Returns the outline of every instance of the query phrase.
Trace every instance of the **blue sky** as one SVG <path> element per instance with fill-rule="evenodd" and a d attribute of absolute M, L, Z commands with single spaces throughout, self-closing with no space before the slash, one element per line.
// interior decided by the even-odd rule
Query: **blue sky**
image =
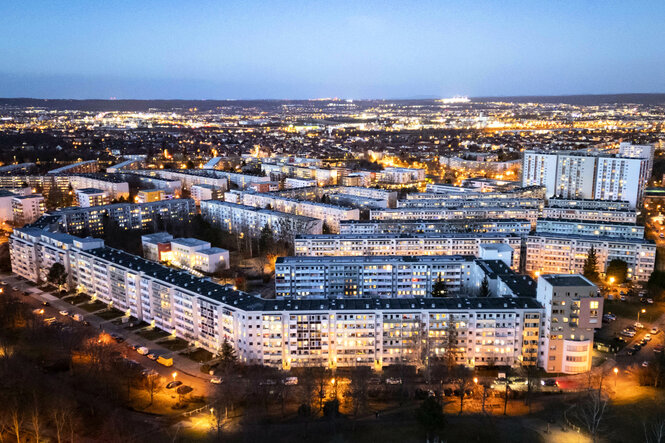
<path fill-rule="evenodd" d="M 0 97 L 85 98 L 310 98 L 314 97 L 385 98 L 436 97 L 458 95 L 481 96 L 641 92 L 665 92 L 665 0 L 654 1 L 509 1 L 315 1 L 181 1 L 0 0 Z"/>

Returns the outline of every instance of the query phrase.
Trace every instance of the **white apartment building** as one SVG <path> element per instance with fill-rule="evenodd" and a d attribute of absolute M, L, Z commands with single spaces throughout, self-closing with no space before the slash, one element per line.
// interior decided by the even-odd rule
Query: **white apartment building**
<path fill-rule="evenodd" d="M 522 186 L 544 186 L 548 197 L 556 195 L 557 182 L 556 178 L 557 170 L 557 154 L 542 153 L 531 151 L 525 151 L 523 155 L 522 174 Z"/>
<path fill-rule="evenodd" d="M 501 198 L 497 196 L 490 196 L 486 198 L 461 199 L 457 198 L 411 199 L 401 200 L 397 202 L 398 208 L 457 208 L 455 209 L 468 208 L 497 207 L 539 209 L 543 207 L 544 203 L 542 199 L 538 198 Z"/>
<path fill-rule="evenodd" d="M 425 177 L 425 169 L 414 168 L 410 168 L 388 167 L 390 168 L 385 168 L 377 174 L 379 182 L 403 185 L 408 184 L 413 184 L 424 181 Z"/>
<path fill-rule="evenodd" d="M 47 174 L 60 174 L 83 173 L 95 173 L 99 171 L 99 166 L 97 160 L 87 160 L 89 161 L 84 161 L 70 164 L 48 171 Z"/>
<path fill-rule="evenodd" d="M 12 201 L 16 194 L 4 189 L 0 189 L 0 223 L 11 222 L 13 221 L 13 210 Z"/>
<path fill-rule="evenodd" d="M 557 208 L 580 209 L 589 209 L 610 211 L 623 210 L 634 210 L 629 202 L 625 201 L 607 201 L 588 199 L 573 199 L 553 198 L 549 198 L 547 202 L 547 207 Z"/>
<path fill-rule="evenodd" d="M 217 189 L 210 185 L 193 185 L 190 189 L 190 196 L 195 202 L 197 206 L 200 205 L 201 201 L 223 198 L 223 192 L 221 189 Z"/>
<path fill-rule="evenodd" d="M 602 237 L 610 237 L 640 239 L 644 239 L 644 226 L 640 226 L 632 223 L 603 223 L 578 220 L 538 219 L 536 227 L 536 233 L 545 233 L 571 235 L 576 235 Z"/>
<path fill-rule="evenodd" d="M 597 237 L 541 233 L 537 233 L 527 236 L 526 241 L 526 257 L 525 268 L 527 272 L 541 274 L 581 273 L 590 249 L 594 247 L 598 260 L 600 273 L 604 273 L 609 262 L 614 259 L 620 259 L 628 264 L 628 278 L 641 282 L 647 281 L 654 269 L 656 250 L 656 245 L 651 241 L 639 239 L 626 239 L 610 237 Z"/>
<path fill-rule="evenodd" d="M 230 265 L 229 260 L 229 251 L 225 249 L 214 247 L 208 242 L 194 238 L 179 238 L 170 240 L 170 250 L 161 252 L 160 257 L 161 260 L 168 262 L 177 267 L 209 273 L 213 273 L 222 269 L 228 269 Z"/>
<path fill-rule="evenodd" d="M 594 179 L 596 163 L 596 158 L 576 155 L 571 155 L 559 154 L 557 162 L 555 195 L 562 198 L 591 199 L 594 195 Z"/>
<path fill-rule="evenodd" d="M 316 257 L 337 256 L 378 256 L 388 255 L 411 256 L 444 255 L 466 255 L 484 258 L 495 258 L 493 257 L 483 257 L 482 245 L 495 244 L 506 244 L 510 249 L 511 253 L 506 255 L 506 264 L 517 270 L 519 266 L 519 261 L 522 237 L 499 234 L 374 234 L 370 235 L 356 234 L 341 234 L 337 235 L 302 235 L 295 238 L 294 247 L 296 256 L 312 256 Z"/>
<path fill-rule="evenodd" d="M 603 298 L 595 285 L 581 275 L 564 275 L 545 275 L 539 277 L 537 288 L 537 300 L 544 306 L 545 312 L 544 319 L 546 333 L 542 334 L 539 359 L 539 366 L 543 368 L 548 372 L 557 372 L 571 374 L 586 372 L 591 368 L 594 336 L 594 331 L 602 326 Z"/>
<path fill-rule="evenodd" d="M 89 207 L 109 204 L 110 202 L 109 194 L 105 191 L 100 189 L 92 188 L 81 188 L 75 190 L 76 199 L 79 207 L 87 208 Z"/>
<path fill-rule="evenodd" d="M 340 234 L 399 234 L 403 233 L 408 234 L 423 233 L 427 234 L 470 233 L 509 234 L 524 236 L 531 231 L 531 223 L 527 220 L 508 219 L 504 220 L 475 220 L 417 221 L 401 220 L 344 221 L 340 222 Z"/>
<path fill-rule="evenodd" d="M 138 173 L 145 175 L 162 178 L 168 180 L 180 180 L 181 188 L 188 190 L 195 185 L 210 185 L 217 189 L 228 190 L 229 177 L 224 174 L 235 174 L 233 173 L 225 173 L 215 170 L 182 170 L 150 169 L 148 170 L 139 170 Z M 233 178 L 244 184 L 247 184 L 242 180 L 237 177 Z"/>
<path fill-rule="evenodd" d="M 567 199 L 590 199 L 611 201 L 615 200 L 626 201 L 634 208 L 641 204 L 645 187 L 650 175 L 648 158 L 631 158 L 584 151 L 553 153 L 544 153 L 525 150 L 523 157 L 522 186 L 536 185 L 545 186 L 547 190 L 547 197 L 559 197 Z"/>
<path fill-rule="evenodd" d="M 475 256 L 391 256 L 312 256 L 278 257 L 275 267 L 275 288 L 277 297 L 296 298 L 360 298 L 369 297 L 394 298 L 425 297 L 429 295 L 437 278 L 441 278 L 450 292 L 455 293 L 462 291 L 477 291 L 484 275 L 477 266 Z"/>
<path fill-rule="evenodd" d="M 559 292 L 566 288 L 554 282 L 538 292 L 538 297 L 437 298 L 415 297 L 385 299 L 377 298 L 331 299 L 262 299 L 126 253 L 103 246 L 102 240 L 82 239 L 26 228 L 15 230 L 10 240 L 12 265 L 17 273 L 32 281 L 38 281 L 53 259 L 44 260 L 37 250 L 53 247 L 53 255 L 64 264 L 70 279 L 69 285 L 124 312 L 212 352 L 218 352 L 225 338 L 233 345 L 242 362 L 286 369 L 303 366 L 326 366 L 330 368 L 363 365 L 377 369 L 394 364 L 422 364 L 424 358 L 451 355 L 456 363 L 469 366 L 538 364 L 547 351 L 539 337 L 555 335 L 541 324 L 553 328 L 562 323 L 547 320 L 544 315 L 558 315 L 559 305 L 548 306 L 541 303 L 558 303 Z M 421 280 L 423 270 L 410 260 L 412 277 Z M 453 278 L 468 278 L 450 268 L 439 268 Z M 478 277 L 489 270 L 484 261 L 477 261 Z M 596 315 L 589 302 L 589 318 L 602 317 L 601 304 Z M 571 349 L 569 356 L 578 357 L 579 351 Z M 575 309 L 566 317 L 574 319 Z M 556 290 L 556 297 L 547 294 Z M 577 333 L 570 340 L 579 340 Z M 460 263 L 451 262 L 454 269 Z M 576 364 L 573 373 L 580 369 Z"/>
<path fill-rule="evenodd" d="M 599 157 L 598 159 L 595 182 L 595 189 L 594 198 L 600 200 L 619 200 L 628 201 L 633 208 L 639 206 L 643 198 L 645 188 L 650 175 L 648 168 L 648 160 L 639 158 L 631 158 Z"/>
<path fill-rule="evenodd" d="M 490 220 L 513 219 L 527 219 L 534 228 L 540 211 L 535 208 L 509 208 L 493 206 L 495 207 L 471 208 L 401 208 L 370 211 L 370 220 L 375 221 L 381 221 L 385 220 L 396 221 L 420 221 L 461 220 Z"/>
<path fill-rule="evenodd" d="M 201 214 L 205 220 L 228 233 L 249 235 L 253 237 L 259 237 L 264 227 L 268 226 L 277 238 L 286 237 L 290 239 L 297 234 L 322 234 L 323 221 L 316 218 L 242 205 L 215 200 L 201 201 Z"/>
<path fill-rule="evenodd" d="M 295 178 L 289 177 L 284 180 L 284 189 L 293 189 L 313 187 L 317 186 L 317 181 L 313 179 L 309 179 Z"/>
<path fill-rule="evenodd" d="M 11 201 L 14 226 L 22 226 L 31 223 L 35 221 L 44 214 L 45 210 L 44 198 L 41 195 L 35 194 L 34 195 L 22 196 L 14 196 Z"/>
<path fill-rule="evenodd" d="M 260 208 L 268 208 L 276 211 L 305 216 L 323 220 L 332 233 L 339 232 L 339 224 L 341 220 L 359 220 L 359 209 L 328 204 L 305 201 L 284 197 L 276 194 L 241 192 L 225 193 L 225 200 L 228 200 L 227 196 L 235 195 L 238 199 L 237 203 Z"/>
<path fill-rule="evenodd" d="M 91 235 L 104 233 L 105 223 L 110 220 L 116 223 L 120 228 L 128 230 L 153 228 L 157 230 L 164 229 L 164 224 L 186 222 L 194 216 L 195 210 L 194 200 L 189 199 L 173 199 L 140 204 L 132 203 L 122 203 L 84 208 L 71 207 L 53 212 L 52 215 L 60 217 L 62 225 L 67 232 L 73 234 L 87 233 Z"/>
<path fill-rule="evenodd" d="M 110 199 L 117 199 L 121 197 L 129 198 L 129 184 L 116 176 L 109 174 L 102 174 L 91 173 L 89 174 L 80 174 L 62 177 L 63 178 L 67 178 L 70 186 L 74 189 L 79 189 L 92 188 L 101 190 L 108 193 Z"/>
<path fill-rule="evenodd" d="M 618 154 L 620 157 L 633 158 L 638 158 L 647 160 L 647 179 L 651 178 L 653 167 L 653 161 L 655 153 L 655 144 L 635 145 L 629 142 L 621 142 L 619 145 L 619 150 Z"/>
<path fill-rule="evenodd" d="M 609 223 L 624 223 L 635 224 L 637 220 L 637 213 L 633 210 L 606 210 L 584 209 L 571 208 L 545 207 L 542 211 L 542 219 L 578 220 L 590 222 Z"/>

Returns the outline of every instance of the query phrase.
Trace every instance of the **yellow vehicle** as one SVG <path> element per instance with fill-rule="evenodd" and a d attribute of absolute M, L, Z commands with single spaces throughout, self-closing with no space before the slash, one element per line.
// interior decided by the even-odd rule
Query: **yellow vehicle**
<path fill-rule="evenodd" d="M 171 358 L 166 358 L 162 356 L 159 356 L 156 361 L 161 364 L 165 366 L 169 367 L 173 365 L 173 359 Z"/>

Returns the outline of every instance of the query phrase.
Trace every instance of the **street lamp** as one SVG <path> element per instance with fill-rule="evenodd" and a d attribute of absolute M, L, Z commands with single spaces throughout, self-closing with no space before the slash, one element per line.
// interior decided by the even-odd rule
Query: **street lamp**
<path fill-rule="evenodd" d="M 615 277 L 609 277 L 609 283 L 610 285 L 614 284 L 615 280 Z"/>
<path fill-rule="evenodd" d="M 177 376 L 177 372 L 174 372 L 172 373 L 173 381 L 175 381 Z"/>
<path fill-rule="evenodd" d="M 615 375 L 615 389 L 616 387 L 618 377 L 618 373 L 619 371 L 617 367 L 615 367 L 614 366 L 613 371 Z"/>
<path fill-rule="evenodd" d="M 641 309 L 641 311 L 638 311 L 637 316 L 637 323 L 639 323 L 640 317 L 641 312 L 642 314 L 646 313 L 646 310 L 645 309 Z"/>

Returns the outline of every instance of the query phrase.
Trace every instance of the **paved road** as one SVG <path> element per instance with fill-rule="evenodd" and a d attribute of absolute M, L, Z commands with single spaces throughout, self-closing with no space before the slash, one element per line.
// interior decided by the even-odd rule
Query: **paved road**
<path fill-rule="evenodd" d="M 65 310 L 72 314 L 81 314 L 86 321 L 90 323 L 90 327 L 112 333 L 116 333 L 127 340 L 122 343 L 116 344 L 117 350 L 126 358 L 137 361 L 144 367 L 155 371 L 167 379 L 172 380 L 172 373 L 177 372 L 176 378 L 194 389 L 193 395 L 208 395 L 212 387 L 210 381 L 211 377 L 200 372 L 198 363 L 158 345 L 125 329 L 73 305 L 35 287 L 30 285 L 24 280 L 14 275 L 0 274 L 0 279 L 5 282 L 11 287 L 16 287 L 19 291 L 19 297 L 34 308 L 45 308 L 44 318 L 55 317 L 59 321 L 66 323 L 77 324 L 71 317 L 65 317 L 59 314 L 60 310 Z M 166 367 L 139 354 L 130 347 L 132 345 L 146 346 L 152 351 L 158 351 L 162 355 L 171 356 L 174 361 L 173 367 Z M 48 302 L 50 306 L 46 307 L 41 306 L 44 301 Z M 21 297 L 24 292 L 26 296 Z"/>

